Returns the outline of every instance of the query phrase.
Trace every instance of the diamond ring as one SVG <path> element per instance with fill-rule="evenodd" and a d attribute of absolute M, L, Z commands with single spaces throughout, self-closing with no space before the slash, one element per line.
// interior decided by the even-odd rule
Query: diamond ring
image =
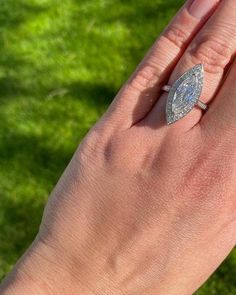
<path fill-rule="evenodd" d="M 188 71 L 183 74 L 172 86 L 166 84 L 162 89 L 163 91 L 168 92 L 168 95 L 166 107 L 166 119 L 168 125 L 172 124 L 176 122 L 184 117 L 196 106 L 205 111 L 209 108 L 204 102 L 200 101 L 200 97 L 202 92 L 204 75 L 204 69 L 202 64 L 200 64 L 195 66 Z"/>

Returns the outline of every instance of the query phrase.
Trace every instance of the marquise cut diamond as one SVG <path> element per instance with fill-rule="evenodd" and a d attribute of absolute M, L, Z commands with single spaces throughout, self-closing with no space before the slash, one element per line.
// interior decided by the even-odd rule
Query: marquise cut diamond
<path fill-rule="evenodd" d="M 166 110 L 167 122 L 169 125 L 179 120 L 185 116 L 191 111 L 198 101 L 200 97 L 202 89 L 203 83 L 203 65 L 198 65 L 191 69 L 179 78 L 174 84 L 171 88 L 168 97 Z"/>
<path fill-rule="evenodd" d="M 181 112 L 182 108 L 183 108 L 191 102 L 194 98 L 196 81 L 196 77 L 192 79 L 193 78 L 188 77 L 185 81 L 183 81 L 177 89 L 173 99 L 172 108 L 173 113 L 177 113 Z"/>

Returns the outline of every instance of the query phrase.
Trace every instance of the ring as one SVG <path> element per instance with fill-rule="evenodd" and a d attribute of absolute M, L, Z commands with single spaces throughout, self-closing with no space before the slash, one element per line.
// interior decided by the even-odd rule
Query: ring
<path fill-rule="evenodd" d="M 200 97 L 202 92 L 204 76 L 204 68 L 202 64 L 198 64 L 183 74 L 172 86 L 166 84 L 162 89 L 163 91 L 168 92 L 168 96 L 166 106 L 166 119 L 168 125 L 172 124 L 178 121 L 184 117 L 196 106 L 205 111 L 209 108 L 204 102 L 200 101 Z"/>

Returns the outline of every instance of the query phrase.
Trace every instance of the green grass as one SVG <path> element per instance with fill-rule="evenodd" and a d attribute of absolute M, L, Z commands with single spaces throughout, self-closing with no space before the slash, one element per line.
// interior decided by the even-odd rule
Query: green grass
<path fill-rule="evenodd" d="M 49 193 L 67 164 L 79 142 L 91 126 L 102 114 L 115 95 L 119 88 L 132 72 L 149 47 L 181 4 L 183 0 L 157 0 L 153 1 L 141 0 L 85 0 L 0 0 L 0 149 L 0 280 L 6 274 L 29 245 L 37 231 L 45 203 Z M 231 295 L 236 294 L 236 253 L 233 253 L 220 269 L 197 294 L 216 294 Z"/>

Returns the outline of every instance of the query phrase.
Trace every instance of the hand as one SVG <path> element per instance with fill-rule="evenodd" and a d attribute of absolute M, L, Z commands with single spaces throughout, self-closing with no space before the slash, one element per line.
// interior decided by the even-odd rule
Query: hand
<path fill-rule="evenodd" d="M 215 1 L 194 0 L 188 2 L 150 50 L 135 72 L 122 88 L 109 108 L 101 119 L 90 131 L 79 147 L 65 172 L 53 192 L 47 205 L 39 233 L 34 243 L 2 287 L 2 294 L 169 294 L 192 294 L 206 280 L 225 258 L 235 245 L 236 239 L 236 152 L 235 148 L 236 140 L 236 87 L 235 82 L 236 64 L 232 59 L 236 51 L 236 4 L 235 0 Z M 207 103 L 211 102 L 209 111 L 204 114 L 196 108 L 186 117 L 173 125 L 167 126 L 164 119 L 166 94 L 161 94 L 161 87 L 169 81 L 171 85 L 182 73 L 198 63 L 203 63 L 205 67 L 205 81 L 202 100 Z M 231 68 L 226 77 L 226 72 L 230 64 Z"/>

